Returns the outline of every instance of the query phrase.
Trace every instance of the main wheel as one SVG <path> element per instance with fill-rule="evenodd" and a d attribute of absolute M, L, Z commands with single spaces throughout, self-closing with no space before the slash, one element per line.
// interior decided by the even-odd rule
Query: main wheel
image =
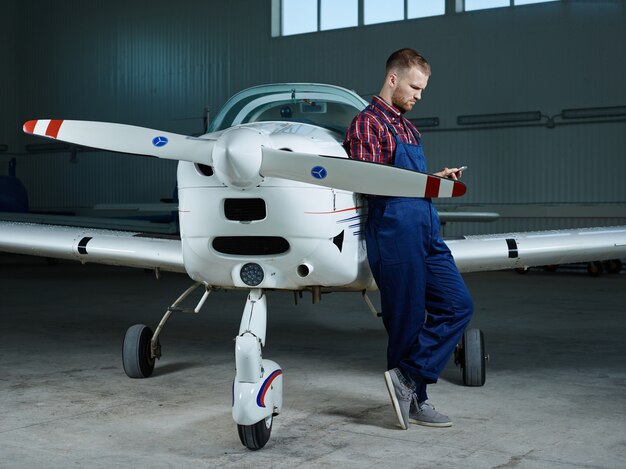
<path fill-rule="evenodd" d="M 153 334 L 152 330 L 147 325 L 138 324 L 130 327 L 126 333 L 123 344 L 122 357 L 124 370 L 128 377 L 133 378 L 146 378 L 150 376 L 154 370 L 155 358 L 151 358 L 150 348 L 150 344 Z"/>
<path fill-rule="evenodd" d="M 587 265 L 587 271 L 589 275 L 593 277 L 597 277 L 601 275 L 603 272 L 603 267 L 602 262 L 598 261 L 592 261 L 594 262 L 589 262 Z"/>
<path fill-rule="evenodd" d="M 614 259 L 612 260 L 606 261 L 606 271 L 611 274 L 615 274 L 619 273 L 622 269 L 622 261 L 619 259 Z"/>
<path fill-rule="evenodd" d="M 484 386 L 486 379 L 486 362 L 487 358 L 485 353 L 484 336 L 481 330 L 477 329 L 469 329 L 462 336 L 460 363 L 462 372 L 463 383 L 467 386 Z"/>
<path fill-rule="evenodd" d="M 273 416 L 270 416 L 252 425 L 237 425 L 240 440 L 244 446 L 251 450 L 257 450 L 263 448 L 268 441 L 269 440 L 273 423 Z"/>

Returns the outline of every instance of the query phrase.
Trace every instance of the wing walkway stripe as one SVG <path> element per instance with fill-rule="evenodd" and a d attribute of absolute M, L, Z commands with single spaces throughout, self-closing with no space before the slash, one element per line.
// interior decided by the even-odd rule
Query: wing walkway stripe
<path fill-rule="evenodd" d="M 79 254 L 85 255 L 88 254 L 86 248 L 86 247 L 88 243 L 92 238 L 93 237 L 83 237 L 80 241 L 78 245 L 78 250 Z"/>
<path fill-rule="evenodd" d="M 517 258 L 518 256 L 518 247 L 516 242 L 515 239 L 511 238 L 507 238 L 506 241 L 509 250 L 508 255 L 509 258 Z"/>

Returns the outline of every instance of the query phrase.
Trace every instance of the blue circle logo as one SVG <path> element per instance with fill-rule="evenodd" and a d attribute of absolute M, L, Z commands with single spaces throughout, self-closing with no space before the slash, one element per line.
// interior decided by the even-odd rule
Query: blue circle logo
<path fill-rule="evenodd" d="M 168 139 L 164 136 L 157 136 L 152 140 L 152 144 L 156 147 L 161 147 L 165 146 L 168 142 Z"/>
<path fill-rule="evenodd" d="M 319 179 L 323 179 L 327 177 L 327 171 L 324 167 L 320 166 L 316 166 L 311 169 L 311 174 L 314 178 Z"/>

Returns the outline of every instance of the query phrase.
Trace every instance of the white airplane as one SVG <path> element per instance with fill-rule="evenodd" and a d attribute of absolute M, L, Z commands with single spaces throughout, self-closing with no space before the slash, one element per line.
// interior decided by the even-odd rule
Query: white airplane
<path fill-rule="evenodd" d="M 359 193 L 396 196 L 453 197 L 465 194 L 463 183 L 402 169 L 349 159 L 342 146 L 343 135 L 353 117 L 368 104 L 356 94 L 340 87 L 318 84 L 279 84 L 254 87 L 236 94 L 222 107 L 205 136 L 191 137 L 150 129 L 111 123 L 43 119 L 25 122 L 24 132 L 105 150 L 178 160 L 178 175 L 180 238 L 130 232 L 0 221 L 0 251 L 117 265 L 186 273 L 194 282 L 168 309 L 154 332 L 146 325 L 133 325 L 126 333 L 123 348 L 123 368 L 130 378 L 147 378 L 161 354 L 159 335 L 172 312 L 186 311 L 180 304 L 199 286 L 205 291 L 193 312 L 198 312 L 212 291 L 222 289 L 249 289 L 235 345 L 236 375 L 234 379 L 232 413 L 242 443 L 251 450 L 262 448 L 270 438 L 273 419 L 282 409 L 282 370 L 277 363 L 262 357 L 266 328 L 266 290 L 311 291 L 314 303 L 327 291 L 352 291 L 362 293 L 373 311 L 365 292 L 377 289 L 368 266 L 362 230 L 367 207 Z M 473 236 L 447 241 L 459 268 L 463 272 L 623 258 L 626 254 L 626 226 L 618 227 Z M 467 331 L 457 355 L 466 385 L 484 384 L 485 357 L 481 331 Z"/>

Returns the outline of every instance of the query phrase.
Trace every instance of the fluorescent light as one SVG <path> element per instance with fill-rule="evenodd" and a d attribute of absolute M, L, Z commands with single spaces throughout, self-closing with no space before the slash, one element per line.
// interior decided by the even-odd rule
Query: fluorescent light
<path fill-rule="evenodd" d="M 561 112 L 561 117 L 564 119 L 593 118 L 620 117 L 626 117 L 626 106 L 616 106 L 614 107 L 584 108 L 580 109 L 566 109 Z"/>
<path fill-rule="evenodd" d="M 25 145 L 26 151 L 31 152 L 47 152 L 66 151 L 70 149 L 70 145 L 63 143 L 43 143 L 39 144 L 29 144 Z"/>
<path fill-rule="evenodd" d="M 426 118 L 419 118 L 409 119 L 411 123 L 413 123 L 419 130 L 419 128 L 430 127 L 434 127 L 439 126 L 439 118 L 437 117 L 430 117 Z"/>
<path fill-rule="evenodd" d="M 542 117 L 542 113 L 539 111 L 533 111 L 531 112 L 522 112 L 510 113 L 492 114 L 457 116 L 457 125 L 493 124 L 541 121 Z"/>

